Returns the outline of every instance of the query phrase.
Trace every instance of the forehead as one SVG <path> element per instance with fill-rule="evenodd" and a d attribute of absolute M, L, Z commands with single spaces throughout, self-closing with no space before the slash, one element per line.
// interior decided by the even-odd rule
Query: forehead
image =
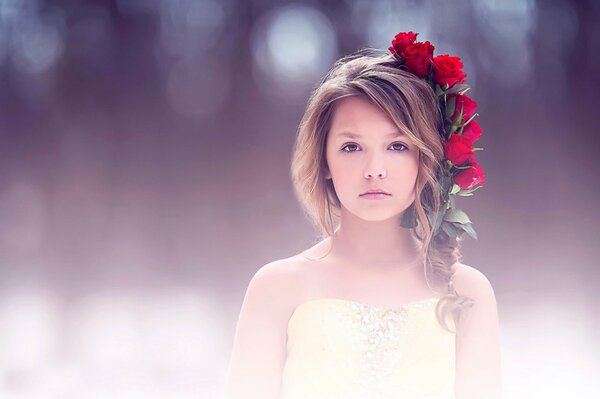
<path fill-rule="evenodd" d="M 329 134 L 333 138 L 345 138 L 358 139 L 368 137 L 380 136 L 385 138 L 389 138 L 405 136 L 398 128 L 392 119 L 376 105 L 366 98 L 356 96 L 352 96 L 338 101 L 334 108 Z"/>

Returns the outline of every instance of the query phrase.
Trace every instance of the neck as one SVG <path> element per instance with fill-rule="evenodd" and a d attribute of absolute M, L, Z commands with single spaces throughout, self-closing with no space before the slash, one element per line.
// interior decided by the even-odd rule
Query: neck
<path fill-rule="evenodd" d="M 333 242 L 332 255 L 339 259 L 343 259 L 345 264 L 351 264 L 360 268 L 392 267 L 397 269 L 412 268 L 418 264 L 421 259 L 418 240 L 412 236 L 411 231 L 400 226 L 401 216 L 382 221 L 366 221 L 346 212 L 342 211 L 341 223 L 334 235 Z"/>

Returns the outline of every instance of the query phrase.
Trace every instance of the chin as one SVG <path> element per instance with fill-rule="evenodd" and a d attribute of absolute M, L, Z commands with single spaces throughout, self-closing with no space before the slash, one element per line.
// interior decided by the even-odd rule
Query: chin
<path fill-rule="evenodd" d="M 358 216 L 361 219 L 368 222 L 382 222 L 390 219 L 391 218 L 395 217 L 396 216 L 386 217 L 374 217 L 373 215 L 369 215 L 364 217 Z"/>
<path fill-rule="evenodd" d="M 356 217 L 363 220 L 375 222 L 388 220 L 392 218 L 399 218 L 402 214 L 402 210 L 394 211 L 388 208 L 381 207 L 380 209 L 367 209 L 347 210 L 351 213 Z"/>

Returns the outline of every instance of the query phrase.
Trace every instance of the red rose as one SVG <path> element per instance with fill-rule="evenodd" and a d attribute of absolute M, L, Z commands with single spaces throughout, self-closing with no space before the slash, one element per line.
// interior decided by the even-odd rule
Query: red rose
<path fill-rule="evenodd" d="M 396 35 L 392 41 L 392 46 L 389 47 L 389 49 L 396 58 L 398 58 L 408 45 L 413 44 L 416 40 L 418 33 L 410 32 L 401 32 Z"/>
<path fill-rule="evenodd" d="M 433 58 L 433 74 L 434 82 L 438 84 L 442 87 L 447 83 L 451 87 L 457 83 L 465 83 L 466 74 L 462 72 L 463 65 L 459 57 L 451 56 L 447 55 L 440 55 Z"/>
<path fill-rule="evenodd" d="M 434 47 L 429 41 L 424 42 L 418 42 L 408 45 L 400 55 L 405 59 L 405 64 L 408 70 L 419 77 L 424 78 L 429 74 L 433 57 Z"/>
<path fill-rule="evenodd" d="M 477 103 L 465 95 L 457 94 L 448 95 L 448 98 L 452 97 L 456 98 L 455 107 L 455 111 L 451 117 L 451 121 L 454 122 L 460 112 L 461 108 L 463 109 L 462 119 L 460 122 L 461 124 L 468 120 L 475 112 L 477 107 Z"/>
<path fill-rule="evenodd" d="M 475 162 L 475 155 L 473 150 L 473 146 L 471 141 L 463 136 L 454 133 L 450 136 L 450 140 L 444 141 L 444 146 L 446 158 L 451 161 L 454 165 L 459 166 L 463 165 L 467 161 Z"/>
<path fill-rule="evenodd" d="M 468 139 L 472 142 L 476 141 L 480 138 L 482 134 L 482 130 L 478 123 L 474 120 L 473 120 L 467 124 L 464 128 L 462 133 L 462 137 L 464 137 Z"/>
<path fill-rule="evenodd" d="M 485 184 L 485 174 L 480 165 L 473 161 L 469 168 L 461 170 L 454 178 L 454 182 L 458 185 L 464 190 L 468 190 L 473 188 L 479 184 Z"/>

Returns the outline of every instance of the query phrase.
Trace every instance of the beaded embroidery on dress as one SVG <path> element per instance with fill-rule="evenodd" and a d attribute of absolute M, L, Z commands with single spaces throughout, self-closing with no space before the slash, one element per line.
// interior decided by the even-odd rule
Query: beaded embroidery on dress
<path fill-rule="evenodd" d="M 454 399 L 455 357 L 455 334 L 442 328 L 435 316 L 435 308 L 440 298 L 432 298 L 413 302 L 394 308 L 386 308 L 335 298 L 323 298 L 306 301 L 297 307 L 288 321 L 287 357 L 282 376 L 282 399 L 349 399 L 358 398 L 381 399 Z"/>

